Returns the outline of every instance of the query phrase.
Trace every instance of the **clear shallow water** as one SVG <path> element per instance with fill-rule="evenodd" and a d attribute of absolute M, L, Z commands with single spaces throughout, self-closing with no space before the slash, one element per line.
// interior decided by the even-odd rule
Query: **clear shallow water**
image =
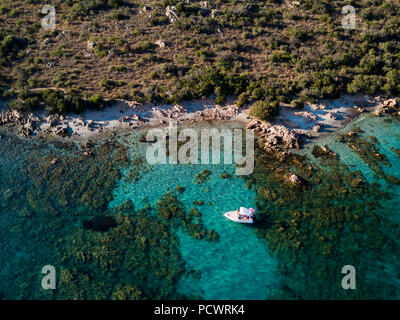
<path fill-rule="evenodd" d="M 233 165 L 157 165 L 149 169 L 146 165 L 138 181 L 134 182 L 130 177 L 131 166 L 118 165 L 122 173 L 120 177 L 116 175 L 117 183 L 110 189 L 111 183 L 101 175 L 104 171 L 108 177 L 115 170 L 111 165 L 103 166 L 103 162 L 116 161 L 106 157 L 112 149 L 106 148 L 104 155 L 95 150 L 96 157 L 62 163 L 62 159 L 71 154 L 69 146 L 47 143 L 36 146 L 32 141 L 14 140 L 2 137 L 0 148 L 0 173 L 2 180 L 0 187 L 0 230 L 2 234 L 0 241 L 0 298 L 17 299 L 23 298 L 50 299 L 54 298 L 46 292 L 40 291 L 41 267 L 47 264 L 55 264 L 57 268 L 67 268 L 73 273 L 75 267 L 84 275 L 90 270 L 91 282 L 87 283 L 82 279 L 73 279 L 72 283 L 60 284 L 60 290 L 65 290 L 64 294 L 56 297 L 70 298 L 69 292 L 96 292 L 91 298 L 110 298 L 109 291 L 129 283 L 140 283 L 135 273 L 140 263 L 133 268 L 129 263 L 115 274 L 106 265 L 118 255 L 117 263 L 129 252 L 130 241 L 126 252 L 119 249 L 125 241 L 118 243 L 118 238 L 109 238 L 106 233 L 93 233 L 82 229 L 82 220 L 109 211 L 95 206 L 105 196 L 113 194 L 113 198 L 104 202 L 108 208 L 114 208 L 128 200 L 132 201 L 137 210 L 149 205 L 154 206 L 158 199 L 169 190 L 175 190 L 178 185 L 186 189 L 178 197 L 187 211 L 194 207 L 200 211 L 205 228 L 215 230 L 220 237 L 219 241 L 195 240 L 181 229 L 172 230 L 178 241 L 177 249 L 182 257 L 187 271 L 173 287 L 181 294 L 209 299 L 267 299 L 287 283 L 278 270 L 285 257 L 270 254 L 268 240 L 259 238 L 254 232 L 254 227 L 230 222 L 223 217 L 223 213 L 244 206 L 255 207 L 255 191 L 246 188 L 246 180 L 235 176 Z M 328 145 L 351 170 L 360 170 L 369 182 L 378 182 L 392 199 L 380 201 L 379 215 L 399 224 L 400 189 L 398 185 L 391 184 L 375 174 L 346 144 L 337 142 L 337 136 L 327 136 L 312 143 L 299 152 L 308 155 L 311 162 L 320 163 L 311 154 L 313 144 Z M 367 115 L 358 119 L 342 131 L 347 131 L 355 126 L 365 131 L 361 136 L 367 139 L 370 134 L 377 138 L 377 149 L 386 156 L 391 166 L 382 166 L 385 173 L 400 178 L 400 159 L 389 147 L 400 148 L 400 123 L 390 117 L 375 118 Z M 294 275 L 289 286 L 295 291 L 297 282 L 302 283 L 326 261 L 336 267 L 337 261 L 335 256 L 322 259 L 319 252 L 310 251 L 288 264 L 302 263 L 307 267 L 304 272 Z M 381 263 L 385 265 L 386 280 L 381 280 L 379 272 L 372 275 L 384 287 L 388 278 L 399 288 L 397 251 L 389 256 L 371 256 L 371 265 Z M 139 143 L 137 135 L 130 134 L 118 139 L 128 147 L 132 159 L 143 152 L 143 144 Z M 100 256 L 103 274 L 77 258 L 92 251 Z M 205 183 L 196 184 L 195 176 L 205 169 L 213 172 Z M 316 298 L 319 290 L 329 297 L 334 290 L 318 282 L 318 289 L 309 297 Z M 50 173 L 49 183 L 33 179 L 40 175 Z M 146 259 L 150 254 L 146 247 L 138 260 L 150 264 Z M 157 264 L 166 258 L 164 249 L 157 251 Z M 279 211 L 284 206 L 277 200 L 273 205 L 274 211 Z M 24 169 L 38 162 L 38 170 L 28 171 Z M 219 176 L 223 173 L 231 173 L 231 178 L 223 179 Z M 391 229 L 384 229 L 389 236 L 396 237 Z M 86 194 L 85 189 L 95 187 L 96 191 Z M 104 290 L 101 284 L 105 280 L 110 285 Z M 83 191 L 74 195 L 72 191 L 83 187 Z M 280 297 L 295 297 L 296 292 L 286 296 L 284 292 Z M 53 157 L 58 157 L 57 165 L 50 162 Z M 202 200 L 204 205 L 198 206 L 192 202 Z M 372 234 L 366 236 L 366 240 L 375 240 Z M 175 246 L 174 238 L 170 237 L 169 244 Z M 149 223 L 145 219 L 133 223 Z M 353 230 L 346 234 L 350 236 L 358 231 Z M 99 250 L 105 243 L 108 250 Z M 68 266 L 70 259 L 77 265 Z M 170 265 L 178 265 L 176 258 Z M 154 268 L 157 272 L 166 266 Z M 376 222 L 376 229 L 380 228 L 380 222 Z M 63 187 L 73 185 L 71 190 Z M 91 241 L 87 248 L 80 249 Z M 77 282 L 82 288 L 74 287 Z M 154 292 L 150 292 L 150 297 L 154 297 Z M 159 238 L 158 233 L 152 238 Z M 68 279 L 64 272 L 63 279 Z M 85 298 L 79 295 L 72 297 Z M 74 156 L 79 157 L 79 151 Z"/>
<path fill-rule="evenodd" d="M 339 142 L 337 138 L 338 134 L 349 132 L 355 128 L 358 128 L 365 132 L 358 134 L 362 137 L 371 141 L 371 135 L 377 140 L 376 146 L 379 153 L 384 154 L 391 166 L 381 165 L 384 173 L 400 178 L 400 157 L 391 148 L 400 149 L 400 121 L 390 116 L 385 116 L 377 117 L 371 114 L 365 114 L 356 119 L 334 135 L 330 135 L 322 137 L 311 143 L 305 146 L 303 150 L 298 151 L 298 153 L 308 155 L 311 160 L 318 162 L 312 155 L 311 152 L 314 145 L 322 146 L 326 145 L 339 156 L 339 160 L 346 164 L 350 171 L 360 170 L 367 181 L 371 183 L 375 182 L 380 184 L 385 191 L 389 193 L 391 199 L 385 200 L 378 212 L 390 218 L 400 224 L 400 186 L 389 183 L 373 171 L 362 159 L 356 152 L 349 148 L 347 144 Z"/>
<path fill-rule="evenodd" d="M 296 152 L 300 154 L 307 154 L 313 159 L 311 152 L 314 145 L 318 145 L 322 146 L 327 145 L 333 151 L 339 155 L 341 161 L 347 165 L 350 170 L 360 170 L 369 182 L 377 182 L 380 178 L 379 182 L 384 183 L 383 179 L 373 173 L 366 163 L 363 162 L 361 158 L 344 143 L 340 143 L 337 137 L 339 134 L 348 132 L 355 128 L 359 128 L 364 131 L 360 136 L 367 138 L 374 136 L 378 142 L 377 146 L 379 151 L 384 154 L 393 165 L 391 167 L 383 166 L 385 173 L 392 174 L 398 174 L 400 171 L 398 166 L 399 158 L 390 148 L 400 148 L 400 129 L 399 122 L 393 118 L 388 116 L 377 117 L 371 114 L 366 114 L 361 116 L 333 135 L 328 135 L 317 139 L 308 144 L 301 150 Z"/>
<path fill-rule="evenodd" d="M 224 218 L 223 213 L 237 209 L 241 206 L 250 207 L 255 207 L 255 193 L 251 189 L 247 189 L 245 180 L 234 175 L 234 165 L 154 165 L 142 175 L 141 179 L 135 183 L 122 178 L 114 192 L 114 200 L 110 203 L 110 207 L 115 207 L 130 199 L 134 204 L 135 208 L 141 208 L 148 204 L 154 206 L 158 199 L 169 190 L 174 190 L 178 185 L 186 189 L 179 197 L 187 211 L 195 207 L 201 212 L 204 226 L 217 232 L 220 238 L 218 242 L 210 242 L 203 240 L 196 240 L 179 229 L 177 233 L 179 239 L 181 252 L 189 270 L 193 270 L 201 274 L 200 280 L 191 275 L 184 277 L 181 281 L 178 289 L 180 293 L 192 296 L 201 296 L 206 299 L 267 299 L 271 290 L 278 285 L 279 281 L 277 270 L 277 261 L 269 254 L 265 241 L 257 237 L 251 226 L 234 223 Z M 196 184 L 195 175 L 206 169 L 213 173 L 205 183 Z M 232 178 L 224 179 L 219 176 L 223 173 L 229 173 Z M 203 201 L 203 206 L 193 206 L 193 201 Z"/>

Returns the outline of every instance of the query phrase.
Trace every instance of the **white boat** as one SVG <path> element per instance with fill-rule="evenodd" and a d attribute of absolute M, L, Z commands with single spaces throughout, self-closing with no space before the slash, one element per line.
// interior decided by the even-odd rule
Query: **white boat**
<path fill-rule="evenodd" d="M 223 215 L 227 218 L 235 222 L 240 223 L 253 223 L 254 214 L 255 210 L 251 208 L 249 209 L 242 207 L 239 210 L 227 212 Z"/>

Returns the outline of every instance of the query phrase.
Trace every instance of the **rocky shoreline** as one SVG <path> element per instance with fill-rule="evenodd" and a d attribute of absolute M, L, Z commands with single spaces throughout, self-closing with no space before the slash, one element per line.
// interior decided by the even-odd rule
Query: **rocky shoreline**
<path fill-rule="evenodd" d="M 96 111 L 92 110 L 87 111 L 80 115 L 48 115 L 41 113 L 20 112 L 6 108 L 0 111 L 0 126 L 7 126 L 8 130 L 12 130 L 22 137 L 27 138 L 37 135 L 87 139 L 105 132 L 114 133 L 149 127 L 154 127 L 167 125 L 169 121 L 174 120 L 183 125 L 197 123 L 204 121 L 237 121 L 243 123 L 246 128 L 253 130 L 260 139 L 265 151 L 276 151 L 284 149 L 300 149 L 305 140 L 338 130 L 362 113 L 371 112 L 377 116 L 387 114 L 400 113 L 400 98 L 388 99 L 345 96 L 337 100 L 323 101 L 316 104 L 307 104 L 301 111 L 282 104 L 280 114 L 272 123 L 258 120 L 249 116 L 249 108 L 238 108 L 234 103 L 223 107 L 214 105 L 212 101 L 188 102 L 181 105 L 162 105 L 158 106 L 140 105 L 121 100 L 111 107 Z"/>

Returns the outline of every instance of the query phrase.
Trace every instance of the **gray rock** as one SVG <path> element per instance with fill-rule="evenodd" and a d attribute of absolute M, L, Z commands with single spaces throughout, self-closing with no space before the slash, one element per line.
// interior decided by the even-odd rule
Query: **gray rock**
<path fill-rule="evenodd" d="M 317 125 L 316 125 L 314 127 L 313 125 L 312 131 L 316 133 L 320 132 L 321 126 Z"/>
<path fill-rule="evenodd" d="M 300 178 L 300 177 L 293 173 L 292 173 L 288 175 L 287 178 L 288 181 L 295 185 L 304 185 L 305 183 L 304 179 Z"/>
<path fill-rule="evenodd" d="M 171 23 L 173 23 L 177 21 L 178 19 L 178 17 L 175 11 L 176 10 L 175 6 L 170 6 L 168 5 L 166 9 L 165 15 L 166 13 L 166 15 L 169 19 Z"/>
<path fill-rule="evenodd" d="M 164 49 L 166 47 L 166 43 L 164 41 L 160 40 L 156 41 L 155 43 L 160 49 Z"/>
<path fill-rule="evenodd" d="M 389 114 L 394 113 L 399 111 L 400 105 L 400 100 L 399 98 L 395 98 L 393 99 L 388 99 L 377 105 L 377 106 L 374 111 L 374 114 L 378 116 L 379 116 L 382 114 Z"/>

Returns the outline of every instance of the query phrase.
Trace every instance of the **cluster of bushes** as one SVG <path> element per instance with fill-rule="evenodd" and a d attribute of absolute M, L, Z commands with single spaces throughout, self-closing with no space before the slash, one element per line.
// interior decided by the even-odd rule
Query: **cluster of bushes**
<path fill-rule="evenodd" d="M 304 106 L 304 102 L 300 99 L 295 99 L 291 101 L 291 106 L 294 108 L 298 109 L 302 109 Z"/>
<path fill-rule="evenodd" d="M 158 71 L 152 73 L 152 79 L 171 78 L 169 89 L 161 85 L 154 85 L 146 87 L 140 91 L 137 87 L 132 91 L 132 95 L 140 100 L 145 99 L 150 102 L 161 101 L 168 103 L 178 103 L 183 100 L 187 100 L 205 97 L 211 95 L 215 95 L 215 103 L 222 104 L 225 102 L 228 95 L 233 95 L 237 97 L 236 104 L 240 107 L 247 103 L 254 101 L 262 100 L 288 102 L 292 100 L 294 94 L 300 91 L 293 83 L 282 84 L 265 79 L 254 81 L 250 75 L 246 73 L 238 73 L 233 71 L 229 63 L 225 64 L 224 61 L 220 61 L 205 69 L 194 65 L 184 76 L 178 78 L 178 70 L 185 72 L 186 70 L 175 66 L 169 63 L 162 65 Z"/>
<path fill-rule="evenodd" d="M 288 52 L 284 51 L 276 51 L 274 52 L 268 56 L 268 59 L 273 62 L 294 62 L 295 60 L 295 56 L 292 54 Z"/>
<path fill-rule="evenodd" d="M 279 102 L 275 101 L 271 103 L 267 101 L 256 101 L 253 105 L 250 110 L 250 115 L 264 121 L 269 121 L 273 120 L 275 116 L 279 115 Z"/>
<path fill-rule="evenodd" d="M 87 109 L 101 109 L 107 104 L 100 95 L 94 95 L 85 99 L 81 98 L 77 93 L 70 93 L 66 94 L 62 91 L 49 89 L 41 92 L 31 92 L 27 90 L 23 90 L 18 93 L 17 97 L 10 101 L 9 106 L 12 109 L 20 111 L 32 111 L 44 108 L 47 113 L 61 113 L 61 114 L 74 112 L 75 113 L 80 113 Z"/>
<path fill-rule="evenodd" d="M 149 22 L 151 26 L 166 25 L 169 21 L 167 17 L 161 14 L 156 14 L 152 15 Z"/>
<path fill-rule="evenodd" d="M 108 19 L 115 20 L 123 20 L 128 18 L 129 16 L 126 11 L 117 10 L 113 10 L 107 17 Z"/>
<path fill-rule="evenodd" d="M 178 103 L 183 100 L 187 100 L 205 97 L 214 94 L 216 103 L 221 104 L 225 102 L 227 95 L 231 94 L 238 95 L 245 91 L 249 82 L 249 78 L 247 74 L 237 74 L 224 67 L 222 63 L 216 63 L 210 67 L 204 68 L 197 66 L 192 67 L 184 76 L 178 77 L 178 71 L 187 71 L 184 67 L 178 67 L 170 63 L 162 64 L 158 71 L 151 73 L 152 79 L 165 78 L 171 78 L 170 85 L 168 88 L 161 85 L 151 85 L 140 90 L 137 88 L 132 89 L 132 95 L 140 100 L 144 99 L 150 102 L 161 101 L 168 103 Z"/>
<path fill-rule="evenodd" d="M 0 33 L 0 59 L 2 65 L 4 63 L 6 58 L 7 58 L 11 59 L 15 57 L 18 52 L 19 51 L 25 47 L 27 43 L 26 39 L 16 37 L 12 35 L 6 35 L 5 33 L 1 32 Z"/>
<path fill-rule="evenodd" d="M 96 12 L 103 9 L 110 9 L 114 8 L 114 9 L 118 8 L 123 4 L 123 0 L 84 0 L 86 1 L 78 0 L 66 0 L 65 3 L 68 7 L 70 7 L 68 11 L 67 16 L 70 20 L 82 17 L 86 17 L 92 12 Z"/>
<path fill-rule="evenodd" d="M 121 81 L 116 81 L 105 78 L 103 78 L 100 82 L 99 86 L 103 91 L 115 87 L 121 87 L 124 83 Z"/>
<path fill-rule="evenodd" d="M 132 47 L 132 51 L 136 53 L 143 53 L 148 52 L 153 49 L 154 49 L 155 45 L 151 42 L 149 41 L 141 41 L 137 43 Z"/>
<path fill-rule="evenodd" d="M 320 98 L 334 98 L 338 97 L 342 88 L 338 75 L 335 71 L 328 71 L 324 72 L 314 72 L 309 76 L 307 75 L 302 77 L 302 80 L 300 81 L 299 88 L 302 92 L 303 97 L 307 100 L 314 100 Z"/>
<path fill-rule="evenodd" d="M 312 37 L 313 34 L 311 30 L 305 28 L 297 27 L 292 27 L 294 28 L 289 28 L 288 33 L 289 37 L 300 41 L 305 41 Z"/>
<path fill-rule="evenodd" d="M 343 93 L 398 94 L 400 85 L 398 35 L 395 31 L 400 24 L 397 7 L 379 0 L 369 4 L 371 9 L 361 11 L 366 20 L 360 26 L 361 32 L 344 32 L 340 25 L 342 3 L 324 0 L 319 2 L 304 0 L 289 13 L 283 11 L 283 1 L 220 1 L 209 3 L 207 9 L 201 8 L 200 3 L 188 3 L 183 0 L 166 0 L 152 3 L 150 25 L 147 31 L 152 41 L 143 37 L 144 33 L 136 28 L 132 33 L 138 40 L 129 44 L 129 38 L 109 37 L 90 37 L 96 57 L 107 57 L 111 60 L 116 56 L 122 57 L 120 62 L 111 61 L 109 71 L 120 72 L 126 70 L 123 64 L 133 55 L 143 54 L 132 65 L 147 75 L 143 82 L 137 78 L 132 80 L 142 85 L 134 88 L 130 97 L 145 102 L 178 102 L 184 99 L 200 98 L 215 94 L 218 105 L 224 103 L 228 95 L 235 95 L 239 106 L 256 101 L 276 101 L 289 103 L 294 100 L 311 101 L 321 98 L 334 98 Z M 121 0 L 68 0 L 64 2 L 69 9 L 69 13 L 77 11 L 78 16 L 94 13 L 102 14 L 106 17 L 123 18 L 135 6 Z M 163 58 L 156 54 L 157 47 L 154 43 L 154 32 L 160 32 L 151 26 L 167 24 L 166 32 L 183 31 L 184 54 L 174 55 L 166 49 Z M 17 37 L 0 34 L 0 59 L 6 55 L 17 52 L 20 44 Z M 125 86 L 125 81 L 97 79 L 101 89 L 111 94 L 114 88 Z M 50 56 L 68 58 L 74 53 L 63 44 L 49 50 Z M 171 25 L 165 15 L 165 7 L 173 5 L 180 19 Z M 217 36 L 219 30 L 228 31 L 241 40 L 229 36 L 226 41 Z M 32 77 L 39 67 L 28 76 L 31 87 L 39 86 Z M 262 72 L 278 69 L 279 77 L 272 77 Z M 315 17 L 307 26 L 303 23 L 306 15 Z M 95 32 L 100 32 L 100 22 L 94 22 Z M 195 35 L 202 32 L 215 33 L 206 37 Z M 72 84 L 72 79 L 64 79 L 65 88 Z M 263 60 L 260 52 L 267 52 L 268 61 Z M 179 45 L 172 36 L 170 47 Z M 121 88 L 117 94 L 129 97 Z M 314 46 L 303 42 L 312 39 Z M 300 108 L 302 104 L 295 103 L 294 107 Z M 112 8 L 111 12 L 99 12 Z M 217 9 L 211 19 L 211 11 Z M 76 63 L 84 63 L 82 58 Z"/>
<path fill-rule="evenodd" d="M 206 68 L 202 68 L 195 66 L 181 79 L 178 80 L 179 84 L 175 94 L 171 97 L 176 101 L 179 101 L 185 99 L 199 98 L 213 94 L 216 94 L 216 103 L 222 103 L 226 100 L 226 96 L 230 94 L 240 95 L 245 90 L 249 81 L 248 75 L 244 74 L 236 74 L 227 69 L 221 64 L 214 64 L 213 66 Z"/>
<path fill-rule="evenodd" d="M 354 78 L 350 84 L 348 85 L 347 90 L 349 93 L 354 94 L 360 92 L 367 94 L 376 94 L 380 89 L 383 85 L 383 79 L 375 75 L 355 75 Z"/>
<path fill-rule="evenodd" d="M 399 95 L 400 93 L 400 70 L 394 69 L 392 69 L 387 72 L 386 77 L 386 83 L 383 85 L 383 89 L 388 93 L 394 95 Z"/>
<path fill-rule="evenodd" d="M 127 68 L 123 65 L 113 65 L 109 67 L 108 70 L 112 72 L 123 72 L 127 70 Z"/>
<path fill-rule="evenodd" d="M 288 102 L 289 100 L 284 95 L 284 86 L 280 85 L 276 82 L 271 81 L 268 79 L 262 79 L 258 81 L 251 81 L 244 91 L 239 95 L 236 103 L 240 107 L 249 102 L 262 100 L 273 101 Z"/>
<path fill-rule="evenodd" d="M 129 50 L 125 42 L 122 38 L 117 37 L 113 37 L 105 38 L 101 36 L 97 36 L 99 37 L 91 37 L 89 41 L 93 43 L 93 51 L 97 57 L 104 57 L 110 54 L 115 54 L 119 55 L 121 51 L 125 51 L 126 52 Z"/>
<path fill-rule="evenodd" d="M 320 72 L 305 74 L 294 80 L 288 80 L 281 82 L 266 78 L 254 80 L 250 74 L 234 72 L 232 64 L 222 59 L 209 67 L 203 68 L 195 65 L 191 69 L 187 70 L 169 63 L 164 64 L 150 75 L 152 79 L 171 79 L 169 88 L 159 85 L 154 85 L 144 88 L 142 93 L 137 87 L 133 91 L 133 95 L 141 100 L 145 99 L 151 102 L 162 101 L 168 103 L 177 103 L 181 101 L 204 97 L 215 94 L 215 103 L 220 104 L 225 102 L 228 95 L 233 95 L 237 97 L 236 104 L 240 107 L 253 101 L 274 101 L 292 103 L 293 107 L 301 109 L 304 105 L 303 101 L 312 101 L 319 98 L 336 98 L 343 88 L 338 75 L 334 71 Z M 274 111 L 271 115 L 257 116 L 260 118 L 273 119 Z M 184 75 L 178 79 L 178 70 L 182 71 Z M 393 75 L 393 83 L 397 78 Z M 396 87 L 392 82 L 391 86 Z"/>

